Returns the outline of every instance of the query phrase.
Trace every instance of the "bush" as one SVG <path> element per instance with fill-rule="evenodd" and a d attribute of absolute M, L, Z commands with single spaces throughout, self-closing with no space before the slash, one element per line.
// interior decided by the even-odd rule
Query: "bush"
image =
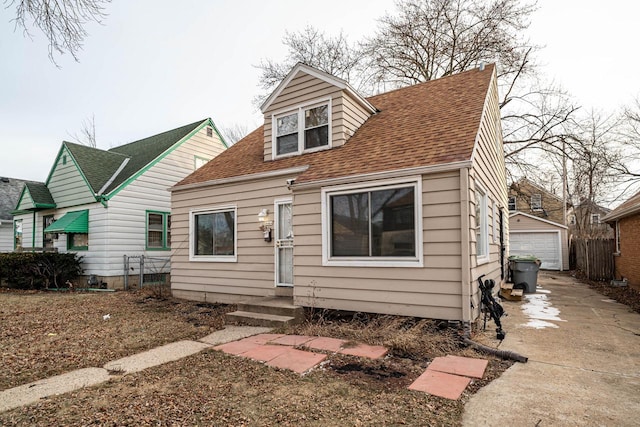
<path fill-rule="evenodd" d="M 0 254 L 0 280 L 4 278 L 10 286 L 22 289 L 42 289 L 67 287 L 66 282 L 76 279 L 82 272 L 81 266 L 82 258 L 72 253 L 44 252 L 46 253 L 6 253 Z"/>

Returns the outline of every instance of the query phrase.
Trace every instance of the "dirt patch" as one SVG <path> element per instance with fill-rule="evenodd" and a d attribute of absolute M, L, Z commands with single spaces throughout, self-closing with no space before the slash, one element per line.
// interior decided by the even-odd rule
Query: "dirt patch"
<path fill-rule="evenodd" d="M 599 293 L 627 306 L 636 313 L 640 313 L 640 289 L 629 286 L 613 286 L 607 281 L 592 281 L 580 276 L 579 271 L 576 277 L 583 282 L 588 284 L 590 288 L 594 289 Z"/>

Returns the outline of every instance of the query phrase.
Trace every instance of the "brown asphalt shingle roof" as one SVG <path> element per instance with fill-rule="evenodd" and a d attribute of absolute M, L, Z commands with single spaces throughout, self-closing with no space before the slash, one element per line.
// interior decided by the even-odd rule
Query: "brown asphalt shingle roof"
<path fill-rule="evenodd" d="M 264 139 L 262 126 L 257 129 L 211 161 L 181 181 L 176 186 L 198 183 L 214 180 L 308 165 L 308 169 L 296 177 L 297 183 L 354 175 L 450 163 L 471 159 L 494 66 L 490 65 L 482 71 L 477 69 L 381 94 L 367 99 L 380 111 L 368 119 L 342 147 L 271 161 L 264 161 L 263 145 Z"/>
<path fill-rule="evenodd" d="M 640 213 L 640 192 L 638 192 L 606 215 L 603 219 L 605 220 L 613 220 L 622 218 L 633 214 Z"/>

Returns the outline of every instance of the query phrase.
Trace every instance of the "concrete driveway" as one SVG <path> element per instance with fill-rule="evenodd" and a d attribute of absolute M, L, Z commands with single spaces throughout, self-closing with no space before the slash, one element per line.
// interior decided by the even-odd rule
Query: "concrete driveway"
<path fill-rule="evenodd" d="M 537 293 L 528 295 L 520 302 L 502 302 L 509 316 L 503 318 L 503 326 L 508 335 L 498 348 L 514 351 L 530 358 L 527 364 L 516 363 L 499 378 L 475 394 L 465 406 L 463 426 L 640 426 L 640 315 L 598 293 L 564 273 L 540 272 Z M 495 339 L 494 325 L 492 321 L 486 331 Z"/>

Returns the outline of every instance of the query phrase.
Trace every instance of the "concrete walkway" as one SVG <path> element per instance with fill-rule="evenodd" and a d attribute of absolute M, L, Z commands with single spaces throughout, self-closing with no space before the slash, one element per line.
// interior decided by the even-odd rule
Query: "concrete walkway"
<path fill-rule="evenodd" d="M 538 293 L 526 295 L 522 302 L 503 302 L 508 316 L 503 318 L 503 326 L 508 334 L 499 348 L 514 351 L 530 358 L 527 364 L 516 363 L 500 377 L 474 395 L 465 406 L 463 426 L 637 426 L 640 418 L 640 315 L 592 290 L 586 285 L 562 273 L 541 272 L 538 282 Z"/>
<path fill-rule="evenodd" d="M 136 372 L 186 357 L 211 347 L 255 335 L 269 332 L 271 328 L 243 326 L 226 326 L 225 329 L 217 331 L 197 341 L 179 341 L 107 363 L 103 368 L 85 368 L 2 391 L 0 395 L 0 412 L 6 411 L 35 402 L 43 398 L 77 390 L 81 388 L 99 384 L 114 378 L 110 373 L 123 374 Z"/>

